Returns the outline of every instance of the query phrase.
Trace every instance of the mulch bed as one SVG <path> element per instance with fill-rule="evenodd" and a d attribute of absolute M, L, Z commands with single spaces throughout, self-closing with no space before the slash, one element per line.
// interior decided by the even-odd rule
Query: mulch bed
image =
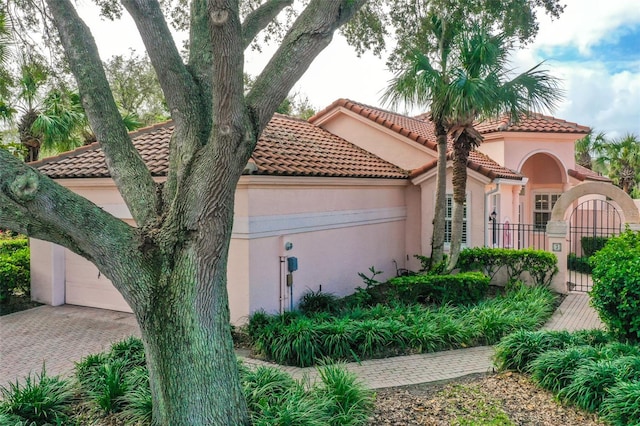
<path fill-rule="evenodd" d="M 526 376 L 514 373 L 503 373 L 487 375 L 472 375 L 449 381 L 383 389 L 377 391 L 375 413 L 369 425 L 409 426 L 416 425 L 473 425 L 477 424 L 546 426 L 573 425 L 589 426 L 604 425 L 595 415 L 586 413 L 574 407 L 563 404 L 554 399 L 552 394 L 538 387 Z"/>

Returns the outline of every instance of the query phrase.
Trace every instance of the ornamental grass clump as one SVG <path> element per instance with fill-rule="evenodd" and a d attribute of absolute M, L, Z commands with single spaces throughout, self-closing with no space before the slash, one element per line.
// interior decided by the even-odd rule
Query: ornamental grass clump
<path fill-rule="evenodd" d="M 145 355 L 143 345 L 140 339 L 131 337 L 122 341 L 114 343 L 108 352 L 89 355 L 76 364 L 75 372 L 81 391 L 86 397 L 94 408 L 105 414 L 120 412 L 125 406 L 122 399 L 130 389 L 136 391 L 137 388 L 130 388 L 131 380 L 127 378 L 133 370 L 145 366 Z"/>
<path fill-rule="evenodd" d="M 603 419 L 615 426 L 624 426 L 636 424 L 640 418 L 640 381 L 622 381 L 613 386 L 609 389 L 608 394 L 602 403 L 600 413 Z"/>
<path fill-rule="evenodd" d="M 597 360 L 599 355 L 596 349 L 590 346 L 569 347 L 563 350 L 549 350 L 541 354 L 530 363 L 530 369 L 533 380 L 542 387 L 556 393 L 569 385 L 572 381 L 576 370 L 587 361 L 593 361 Z"/>
<path fill-rule="evenodd" d="M 557 349 L 564 349 L 573 343 L 573 337 L 568 331 L 541 331 L 519 330 L 503 338 L 495 347 L 494 362 L 496 366 L 499 370 L 513 370 L 521 372 L 525 372 L 529 371 L 531 362 L 546 351 Z"/>
<path fill-rule="evenodd" d="M 17 382 L 11 383 L 6 387 L 0 386 L 0 424 L 7 425 L 25 424 L 34 425 L 64 424 L 70 413 L 70 405 L 73 399 L 73 394 L 70 381 L 56 376 L 48 376 L 44 365 L 41 372 L 33 376 L 29 375 L 24 379 L 23 383 Z"/>
<path fill-rule="evenodd" d="M 559 398 L 570 401 L 585 410 L 592 412 L 597 411 L 607 395 L 608 389 L 620 381 L 621 375 L 620 367 L 615 361 L 604 359 L 600 360 L 588 360 L 573 373 L 571 383 L 558 392 Z"/>

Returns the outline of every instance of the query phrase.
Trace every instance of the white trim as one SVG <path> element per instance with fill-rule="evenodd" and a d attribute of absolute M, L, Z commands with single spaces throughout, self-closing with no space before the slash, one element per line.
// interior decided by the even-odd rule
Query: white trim
<path fill-rule="evenodd" d="M 231 238 L 246 239 L 270 237 L 285 234 L 292 234 L 367 225 L 399 221 L 404 221 L 407 215 L 406 207 L 333 211 L 325 212 L 267 216 L 241 217 L 235 217 Z"/>
<path fill-rule="evenodd" d="M 471 241 L 472 234 L 471 230 L 473 223 L 472 225 L 471 203 L 472 203 L 471 196 L 471 192 L 467 191 L 465 198 L 466 217 L 463 216 L 463 223 L 466 223 L 466 243 L 461 241 L 461 249 L 464 248 L 471 247 Z M 454 203 L 453 198 L 453 193 L 448 191 L 445 195 L 445 199 L 451 198 L 452 208 L 452 216 L 453 214 L 453 207 Z M 450 250 L 451 243 L 445 240 L 444 245 L 444 250 Z M 451 223 L 453 218 L 447 218 L 445 210 L 445 223 L 446 223 L 448 219 Z M 445 208 L 446 210 L 446 200 L 445 202 Z M 463 233 L 463 239 L 465 236 Z"/>

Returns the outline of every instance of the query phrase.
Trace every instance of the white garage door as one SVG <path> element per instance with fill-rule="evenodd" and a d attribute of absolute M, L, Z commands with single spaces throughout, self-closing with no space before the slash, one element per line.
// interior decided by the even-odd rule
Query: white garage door
<path fill-rule="evenodd" d="M 130 307 L 108 279 L 104 275 L 100 274 L 97 268 L 90 262 L 78 255 L 66 249 L 65 258 L 65 302 L 68 304 L 86 306 L 127 312 L 131 312 Z"/>

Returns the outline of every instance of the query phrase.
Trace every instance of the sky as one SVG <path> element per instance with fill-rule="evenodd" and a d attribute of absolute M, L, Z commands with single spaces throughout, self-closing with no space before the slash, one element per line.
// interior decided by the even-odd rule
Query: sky
<path fill-rule="evenodd" d="M 560 79 L 566 96 L 554 111 L 547 112 L 556 117 L 591 127 L 596 132 L 605 132 L 609 138 L 619 138 L 631 132 L 640 138 L 640 8 L 637 0 L 565 0 L 566 9 L 559 19 L 553 21 L 540 12 L 540 31 L 535 41 L 514 54 L 512 65 L 518 69 L 525 69 L 545 60 L 544 66 L 554 76 Z M 358 58 L 354 51 L 339 34 L 317 58 L 292 91 L 308 98 L 317 111 L 341 97 L 378 107 L 386 107 L 379 100 L 392 75 L 385 67 L 385 60 L 368 53 Z M 126 18 L 116 23 L 98 20 L 95 10 L 88 6 L 88 0 L 84 0 L 79 12 L 91 27 L 103 60 L 115 54 L 126 54 L 130 47 L 142 52 L 143 46 L 131 20 Z M 262 53 L 247 50 L 245 57 L 245 70 L 252 75 L 257 75 L 276 48 L 267 46 Z M 398 111 L 416 115 L 422 110 Z"/>

